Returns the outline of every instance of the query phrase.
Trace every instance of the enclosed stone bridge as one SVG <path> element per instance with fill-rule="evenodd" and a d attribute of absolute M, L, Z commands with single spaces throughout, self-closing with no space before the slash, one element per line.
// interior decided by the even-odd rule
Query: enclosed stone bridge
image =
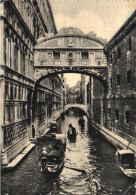
<path fill-rule="evenodd" d="M 71 108 L 77 108 L 81 110 L 85 113 L 87 113 L 87 105 L 82 104 L 78 104 L 74 103 L 73 104 L 69 104 L 65 105 L 64 110 L 65 108 L 65 112 L 66 111 Z"/>
<path fill-rule="evenodd" d="M 103 49 L 106 43 L 103 39 L 99 38 L 92 32 L 86 36 L 80 29 L 74 28 L 64 28 L 59 31 L 57 35 L 51 35 L 48 37 L 43 37 L 38 39 L 34 49 L 34 67 L 35 71 L 34 78 L 37 84 L 42 80 L 50 75 L 54 75 L 64 73 L 78 73 L 88 75 L 96 78 L 102 82 L 106 88 L 107 82 L 107 65 L 106 56 Z"/>

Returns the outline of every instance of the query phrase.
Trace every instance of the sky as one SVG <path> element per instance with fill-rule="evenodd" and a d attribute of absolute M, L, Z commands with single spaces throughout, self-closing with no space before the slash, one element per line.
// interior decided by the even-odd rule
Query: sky
<path fill-rule="evenodd" d="M 51 5 L 57 30 L 58 32 L 61 28 L 66 27 L 75 27 L 79 28 L 86 34 L 90 32 L 90 31 L 94 31 L 97 35 L 99 37 L 106 38 L 108 42 L 112 37 L 128 18 L 134 11 L 136 8 L 136 0 L 49 0 Z M 77 81 L 78 80 L 79 80 L 81 76 L 80 74 L 74 75 L 74 79 L 73 79 L 73 75 L 69 74 L 67 77 L 68 82 L 70 81 L 70 86 L 75 85 Z M 72 83 L 71 80 L 73 80 L 74 81 Z"/>

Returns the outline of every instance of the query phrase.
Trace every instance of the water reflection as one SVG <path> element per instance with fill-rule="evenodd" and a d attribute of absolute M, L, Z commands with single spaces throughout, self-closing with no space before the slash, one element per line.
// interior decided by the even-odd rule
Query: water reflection
<path fill-rule="evenodd" d="M 118 195 L 135 195 L 134 186 L 134 180 L 132 180 L 123 175 L 116 164 L 114 157 L 115 149 L 97 133 L 95 131 L 89 124 L 88 126 L 87 118 L 83 116 L 85 120 L 83 128 L 79 125 L 78 120 L 82 115 L 76 110 L 72 111 L 67 113 L 64 120 L 60 120 L 57 124 L 59 128 L 58 133 L 66 133 L 67 130 L 70 123 L 75 127 L 78 133 L 76 140 L 71 142 L 69 139 L 67 142 L 67 146 L 70 150 L 66 149 L 65 165 L 62 171 L 59 175 L 55 177 L 51 177 L 40 172 L 39 162 L 38 160 L 40 151 L 43 146 L 48 146 L 50 142 L 39 141 L 36 146 L 34 150 L 25 158 L 17 168 L 13 171 L 2 175 L 2 194 L 6 193 L 11 195 L 22 194 L 44 194 L 51 195 L 57 194 L 64 195 L 68 194 L 69 195 L 94 195 L 98 194 L 103 195 L 111 195 L 109 194 Z M 86 174 L 78 171 L 65 168 L 67 166 L 87 171 Z"/>

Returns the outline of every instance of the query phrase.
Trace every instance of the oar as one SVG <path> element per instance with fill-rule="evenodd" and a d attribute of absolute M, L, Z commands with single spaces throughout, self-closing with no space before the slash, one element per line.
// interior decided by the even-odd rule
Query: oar
<path fill-rule="evenodd" d="M 73 151 L 67 147 L 66 147 L 69 151 Z"/>
<path fill-rule="evenodd" d="M 80 172 L 84 173 L 85 174 L 86 173 L 85 170 L 75 168 L 66 166 L 63 166 L 66 168 Z"/>

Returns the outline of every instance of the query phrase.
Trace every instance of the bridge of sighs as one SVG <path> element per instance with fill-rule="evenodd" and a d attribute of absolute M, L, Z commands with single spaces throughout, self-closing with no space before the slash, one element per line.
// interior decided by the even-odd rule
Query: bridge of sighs
<path fill-rule="evenodd" d="M 106 58 L 104 53 L 103 48 L 105 44 L 105 40 L 98 38 L 92 31 L 86 36 L 80 29 L 74 28 L 64 28 L 59 31 L 57 35 L 51 35 L 48 37 L 43 37 L 39 39 L 37 44 L 34 49 L 35 52 L 34 57 L 34 66 L 35 72 L 34 77 L 37 83 L 38 83 L 42 80 L 49 75 L 57 74 L 62 73 L 77 73 L 89 75 L 95 77 L 103 83 L 106 88 L 107 80 L 107 65 Z"/>

